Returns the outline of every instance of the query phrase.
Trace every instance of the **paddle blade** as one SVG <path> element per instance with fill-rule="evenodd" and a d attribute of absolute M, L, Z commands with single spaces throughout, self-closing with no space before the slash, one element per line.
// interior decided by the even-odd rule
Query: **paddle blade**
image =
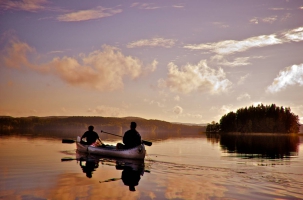
<path fill-rule="evenodd" d="M 77 160 L 75 158 L 71 158 L 67 157 L 68 158 L 63 158 L 62 157 L 61 162 L 68 161 Z"/>
<path fill-rule="evenodd" d="M 147 141 L 143 140 L 142 143 L 148 146 L 152 146 L 152 142 Z"/>
<path fill-rule="evenodd" d="M 74 140 L 66 139 L 62 139 L 62 143 L 68 143 L 71 144 L 76 142 Z"/>

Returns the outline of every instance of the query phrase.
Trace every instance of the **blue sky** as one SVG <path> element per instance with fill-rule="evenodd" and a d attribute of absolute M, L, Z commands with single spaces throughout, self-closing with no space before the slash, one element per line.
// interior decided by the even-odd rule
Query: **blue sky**
<path fill-rule="evenodd" d="M 236 109 L 261 103 L 288 107 L 303 120 L 303 2 L 298 0 L 243 1 L 239 0 L 221 1 L 185 1 L 179 0 L 139 1 L 71 1 L 26 0 L 20 1 L 1 0 L 0 5 L 0 71 L 0 115 L 21 116 L 108 116 L 119 117 L 132 116 L 176 122 L 193 123 L 206 123 L 219 120 L 222 115 Z"/>

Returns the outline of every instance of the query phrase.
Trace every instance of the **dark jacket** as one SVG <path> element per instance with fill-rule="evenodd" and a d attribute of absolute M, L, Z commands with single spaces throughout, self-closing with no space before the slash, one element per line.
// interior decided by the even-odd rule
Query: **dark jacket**
<path fill-rule="evenodd" d="M 124 143 L 126 148 L 131 148 L 137 146 L 141 144 L 141 137 L 139 133 L 134 129 L 133 129 L 126 131 L 123 137 L 123 143 Z"/>
<path fill-rule="evenodd" d="M 82 141 L 82 138 L 86 138 L 87 144 L 89 145 L 95 142 L 96 142 L 97 139 L 99 139 L 99 137 L 97 133 L 93 131 L 86 131 L 81 138 Z"/>

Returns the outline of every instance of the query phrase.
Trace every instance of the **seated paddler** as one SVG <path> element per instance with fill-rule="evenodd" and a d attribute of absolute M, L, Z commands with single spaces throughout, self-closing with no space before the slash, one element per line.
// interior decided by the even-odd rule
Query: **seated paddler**
<path fill-rule="evenodd" d="M 101 145 L 103 144 L 98 135 L 94 130 L 94 126 L 89 126 L 88 129 L 89 130 L 85 132 L 81 138 L 80 143 L 86 145 L 90 145 L 94 144 L 98 139 L 101 143 Z M 83 141 L 84 137 L 86 140 L 87 141 Z"/>
<path fill-rule="evenodd" d="M 141 144 L 142 143 L 141 138 L 141 136 L 136 129 L 137 125 L 135 122 L 131 122 L 130 126 L 130 130 L 126 131 L 123 137 L 123 143 L 125 144 L 118 143 L 117 146 L 118 149 L 127 149 L 135 147 Z"/>

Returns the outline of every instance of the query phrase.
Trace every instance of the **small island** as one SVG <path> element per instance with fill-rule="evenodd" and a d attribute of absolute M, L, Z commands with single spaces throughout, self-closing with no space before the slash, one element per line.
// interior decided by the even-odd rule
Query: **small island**
<path fill-rule="evenodd" d="M 238 109 L 236 112 L 230 112 L 221 117 L 220 123 L 213 122 L 206 127 L 206 132 L 229 132 L 252 133 L 299 133 L 300 128 L 299 117 L 293 113 L 292 113 L 290 108 L 279 107 L 274 104 L 268 105 L 259 104 L 258 106 L 253 106 Z"/>

